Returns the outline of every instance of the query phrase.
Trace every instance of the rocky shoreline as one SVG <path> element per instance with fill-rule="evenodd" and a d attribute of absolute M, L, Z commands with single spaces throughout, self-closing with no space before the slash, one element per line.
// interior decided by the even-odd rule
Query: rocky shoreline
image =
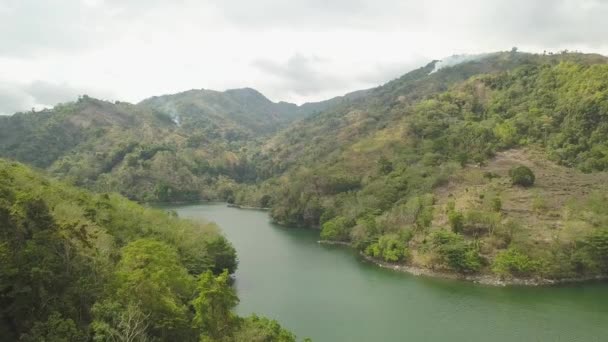
<path fill-rule="evenodd" d="M 400 272 L 408 273 L 417 276 L 423 276 L 468 281 L 479 284 L 495 286 L 544 286 L 592 281 L 606 280 L 608 277 L 604 276 L 599 276 L 576 278 L 549 279 L 540 277 L 532 278 L 501 278 L 494 275 L 482 274 L 468 275 L 408 265 L 395 264 L 382 261 L 366 255 L 361 252 L 360 255 L 365 261 L 372 263 L 380 267 Z M 317 242 L 321 244 L 338 245 L 352 247 L 348 242 L 320 240 Z"/>
<path fill-rule="evenodd" d="M 246 206 L 235 204 L 227 204 L 228 207 L 240 209 L 257 210 L 268 211 L 272 208 L 257 207 L 251 206 Z"/>

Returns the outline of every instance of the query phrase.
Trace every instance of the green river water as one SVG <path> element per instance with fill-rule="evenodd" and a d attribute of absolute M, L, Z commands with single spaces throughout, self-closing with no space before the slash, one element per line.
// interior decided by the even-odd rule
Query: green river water
<path fill-rule="evenodd" d="M 331 341 L 534 341 L 608 341 L 608 283 L 579 284 L 555 287 L 493 287 L 458 281 L 419 277 L 380 268 L 363 261 L 350 248 L 317 244 L 318 232 L 304 229 L 289 229 L 272 224 L 267 212 L 229 208 L 224 203 L 170 207 L 181 217 L 216 222 L 236 248 L 240 262 L 236 277 L 236 287 L 241 301 L 236 311 L 243 316 L 255 313 L 279 320 L 282 325 L 297 334 L 299 338 L 309 337 L 318 342 Z"/>

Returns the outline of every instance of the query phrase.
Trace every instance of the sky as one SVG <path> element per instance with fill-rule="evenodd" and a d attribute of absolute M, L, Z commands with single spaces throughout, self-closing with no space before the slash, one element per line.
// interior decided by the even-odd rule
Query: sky
<path fill-rule="evenodd" d="M 57 103 L 71 101 L 84 94 L 104 99 L 137 102 L 147 97 L 201 88 L 219 90 L 246 87 L 255 88 L 272 100 L 300 103 L 321 100 L 382 84 L 426 63 L 452 55 L 508 50 L 515 46 L 521 51 L 536 52 L 570 50 L 608 54 L 608 0 L 289 0 L 0 0 L 0 114 L 51 106 Z"/>

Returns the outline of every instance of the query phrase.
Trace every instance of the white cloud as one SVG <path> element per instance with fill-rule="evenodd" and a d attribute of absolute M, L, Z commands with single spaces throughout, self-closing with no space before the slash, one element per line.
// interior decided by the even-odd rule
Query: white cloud
<path fill-rule="evenodd" d="M 570 49 L 607 53 L 608 1 L 604 0 L 510 0 L 419 1 L 405 0 L 296 0 L 287 2 L 278 0 L 241 1 L 233 0 L 130 0 L 3 0 L 0 4 L 0 84 L 0 112 L 29 109 L 33 102 L 42 101 L 32 88 L 23 85 L 50 84 L 64 90 L 49 91 L 43 96 L 45 104 L 65 101 L 67 95 L 81 93 L 135 102 L 149 96 L 197 88 L 223 89 L 249 86 L 257 89 L 272 99 L 299 102 L 317 100 L 380 84 L 426 62 L 453 54 L 476 53 L 509 49 L 513 46 L 532 51 Z"/>

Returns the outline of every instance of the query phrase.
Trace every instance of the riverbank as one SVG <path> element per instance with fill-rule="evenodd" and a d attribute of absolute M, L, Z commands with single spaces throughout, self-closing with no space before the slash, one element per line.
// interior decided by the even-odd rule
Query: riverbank
<path fill-rule="evenodd" d="M 431 269 L 417 266 L 397 264 L 385 262 L 366 255 L 360 251 L 360 256 L 366 261 L 374 264 L 380 267 L 400 272 L 408 273 L 413 275 L 467 281 L 480 284 L 494 286 L 546 286 L 570 283 L 579 283 L 583 282 L 607 280 L 608 276 L 597 276 L 576 278 L 549 279 L 540 277 L 530 278 L 518 278 L 514 277 L 508 278 L 501 278 L 495 275 L 487 274 L 470 274 L 470 275 Z M 319 240 L 318 243 L 322 244 L 346 246 L 352 248 L 351 244 L 347 242 L 339 241 Z"/>
<path fill-rule="evenodd" d="M 240 210 L 227 207 L 226 202 L 211 205 L 189 206 L 174 208 L 182 218 L 217 223 L 236 250 L 240 260 L 234 285 L 241 300 L 236 309 L 238 314 L 245 316 L 255 313 L 271 317 L 281 317 L 282 323 L 297 335 L 309 337 L 315 341 L 342 341 L 355 342 L 378 341 L 441 341 L 462 342 L 481 341 L 506 342 L 517 340 L 560 341 L 596 341 L 605 334 L 608 317 L 608 283 L 592 282 L 566 286 L 486 286 L 464 281 L 448 281 L 425 276 L 415 277 L 405 273 L 383 269 L 362 259 L 352 250 L 339 246 L 321 245 L 318 230 L 297 228 L 293 226 L 281 227 L 271 221 L 265 211 Z"/>
<path fill-rule="evenodd" d="M 263 207 L 245 206 L 236 204 L 232 204 L 228 203 L 227 206 L 231 208 L 243 209 L 254 210 L 268 211 L 272 209 L 271 208 Z"/>
<path fill-rule="evenodd" d="M 479 284 L 495 286 L 546 286 L 573 283 L 579 283 L 583 282 L 607 280 L 607 276 L 595 276 L 579 278 L 548 279 L 540 277 L 532 278 L 519 278 L 513 277 L 504 279 L 494 275 L 484 274 L 479 274 L 469 275 L 430 269 L 426 268 L 407 265 L 401 265 L 384 262 L 360 253 L 361 257 L 367 261 L 381 267 L 418 276 L 425 276 L 474 282 Z"/>

